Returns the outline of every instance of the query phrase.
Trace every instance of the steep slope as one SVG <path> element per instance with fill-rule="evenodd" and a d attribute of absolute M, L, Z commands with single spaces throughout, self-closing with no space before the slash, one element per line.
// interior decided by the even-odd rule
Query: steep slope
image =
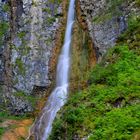
<path fill-rule="evenodd" d="M 95 47 L 99 46 L 98 52 L 102 53 L 101 54 L 102 58 L 98 64 L 93 68 L 89 69 L 89 77 L 85 78 L 87 82 L 86 86 L 81 87 L 81 91 L 77 92 L 72 91 L 68 101 L 64 108 L 61 110 L 54 123 L 52 135 L 50 136 L 50 140 L 58 139 L 69 140 L 79 140 L 83 139 L 96 140 L 140 140 L 139 130 L 140 132 L 140 117 L 139 119 L 140 111 L 140 55 L 140 28 L 139 5 L 139 1 L 126 1 L 123 3 L 123 1 L 116 1 L 119 2 L 112 5 L 107 2 L 104 6 L 100 0 L 99 5 L 95 1 L 94 5 L 99 6 L 98 10 L 96 14 L 94 10 L 92 14 L 87 11 L 85 19 L 90 22 L 91 17 L 90 15 L 94 14 L 98 15 L 100 11 L 103 16 L 97 16 L 93 23 L 90 27 L 97 29 L 97 25 L 100 30 L 95 31 L 90 31 L 90 34 L 93 38 L 93 43 L 95 41 Z M 125 17 L 125 21 L 126 27 L 125 31 L 120 30 L 121 26 L 115 26 L 116 24 L 112 22 L 111 23 L 112 19 L 119 17 L 119 15 L 114 15 L 114 5 L 117 10 L 123 5 L 128 10 L 123 10 L 128 14 L 120 13 L 127 17 Z M 114 35 L 110 38 L 107 38 L 108 34 L 112 36 L 111 32 L 114 33 L 114 28 L 122 31 Z M 82 1 L 81 0 L 82 4 L 87 3 L 89 7 L 93 1 Z M 104 19 L 105 14 L 108 13 L 114 16 L 108 17 Z M 109 28 L 109 21 L 114 27 Z M 97 43 L 97 39 L 103 39 Z M 109 11 L 105 7 L 110 7 Z M 114 41 L 110 39 L 115 37 Z M 108 50 L 108 48 L 112 47 L 114 47 Z M 101 10 L 100 6 L 103 6 Z M 116 43 L 116 46 L 112 46 Z M 81 74 L 82 78 L 84 76 Z M 91 35 L 95 35 L 94 37 Z M 106 54 L 103 52 L 107 52 Z"/>
<path fill-rule="evenodd" d="M 72 42 L 72 56 L 70 79 L 70 96 L 67 103 L 57 116 L 53 126 L 53 132 L 49 139 L 70 140 L 79 140 L 83 139 L 100 140 L 139 140 L 140 138 L 140 88 L 140 16 L 140 0 L 76 0 L 76 14 Z M 18 139 L 25 139 L 27 136 L 27 131 L 33 120 L 28 118 L 36 117 L 43 106 L 51 89 L 54 85 L 56 64 L 58 55 L 63 42 L 66 17 L 66 13 L 68 6 L 68 0 L 60 1 L 62 0 L 2 0 L 0 3 L 0 96 L 0 136 L 3 135 L 3 139 L 7 138 L 11 140 L 11 138 Z M 36 109 L 36 112 L 32 113 L 37 104 L 37 100 L 39 104 Z"/>
<path fill-rule="evenodd" d="M 118 37 L 123 31 L 127 29 L 128 24 L 128 20 L 131 15 L 139 15 L 139 0 L 97 0 L 80 0 L 78 1 L 81 7 L 81 18 L 82 16 L 85 20 L 88 26 L 89 33 L 93 41 L 96 51 L 98 58 L 101 58 L 107 50 L 109 48 L 115 45 L 115 43 Z"/>

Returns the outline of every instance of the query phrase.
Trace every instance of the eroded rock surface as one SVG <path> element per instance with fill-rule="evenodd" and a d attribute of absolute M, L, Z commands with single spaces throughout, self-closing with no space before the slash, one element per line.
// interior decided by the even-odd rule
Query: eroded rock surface
<path fill-rule="evenodd" d="M 49 60 L 51 56 L 51 52 L 53 47 L 54 47 L 54 43 L 56 30 L 59 26 L 59 18 L 58 14 L 61 14 L 61 8 L 60 3 L 56 2 L 53 2 L 45 0 L 38 0 L 34 1 L 28 0 L 23 0 L 23 12 L 18 20 L 18 29 L 17 34 L 14 39 L 13 41 L 12 60 L 13 66 L 14 64 L 13 70 L 15 77 L 14 79 L 15 83 L 15 88 L 19 90 L 21 90 L 27 93 L 31 93 L 32 90 L 34 86 L 46 87 L 51 84 L 49 83 L 51 82 L 48 75 L 49 71 Z"/>
<path fill-rule="evenodd" d="M 41 89 L 44 91 L 40 93 L 45 95 L 44 90 L 45 89 L 51 85 L 52 79 L 50 75 L 49 76 L 49 71 L 50 67 L 49 62 L 52 55 L 52 50 L 54 49 L 55 45 L 54 46 L 55 41 L 56 33 L 60 25 L 60 20 L 62 16 L 62 8 L 61 1 L 39 0 L 6 0 L 4 1 L 0 1 L 0 28 L 0 36 L 0 82 L 4 90 L 0 91 L 1 95 L 1 99 L 0 105 L 7 107 L 13 113 L 17 115 L 33 111 L 32 101 L 27 99 L 34 98 L 35 94 L 33 93 L 36 88 Z"/>
<path fill-rule="evenodd" d="M 79 0 L 81 8 L 82 13 L 81 15 L 85 18 L 88 25 L 88 29 L 91 37 L 93 41 L 96 51 L 98 59 L 99 60 L 107 50 L 109 48 L 115 45 L 115 43 L 118 37 L 127 27 L 128 20 L 128 16 L 133 13 L 134 14 L 138 15 L 138 8 L 136 8 L 135 3 L 135 2 L 130 0 L 128 1 L 116 1 L 98 0 Z"/>

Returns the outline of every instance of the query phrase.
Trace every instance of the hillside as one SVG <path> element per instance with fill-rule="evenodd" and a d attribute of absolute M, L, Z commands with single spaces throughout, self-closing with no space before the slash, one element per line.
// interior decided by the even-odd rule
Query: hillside
<path fill-rule="evenodd" d="M 140 43 L 139 45 L 140 37 L 140 17 L 131 13 L 128 18 L 127 25 L 127 29 L 120 34 L 116 39 L 115 44 L 112 48 L 108 49 L 101 59 L 99 63 L 95 65 L 95 67 L 90 69 L 88 74 L 87 83 L 85 87 L 81 88 L 83 90 L 76 91 L 70 93 L 68 102 L 60 112 L 55 121 L 53 127 L 53 131 L 50 137 L 50 140 L 58 139 L 69 140 L 78 140 L 82 139 L 97 140 L 140 140 L 140 117 L 139 119 L 140 112 L 140 55 Z M 95 24 L 102 24 L 102 26 L 106 26 L 106 22 L 109 22 L 110 18 L 105 19 L 101 16 L 94 19 Z M 113 8 L 113 4 L 111 8 L 110 6 L 110 11 L 105 12 L 113 15 L 115 18 L 115 14 Z M 105 27 L 105 30 L 108 31 L 108 28 Z M 119 3 L 118 6 L 119 6 L 123 3 Z M 101 36 L 107 35 L 106 33 Z M 104 50 L 100 47 L 101 51 Z M 138 5 L 140 4 L 136 1 Z"/>
<path fill-rule="evenodd" d="M 69 94 L 66 104 L 60 110 L 57 114 L 52 127 L 52 132 L 48 140 L 140 140 L 140 0 L 75 0 L 75 18 L 71 28 L 72 30 L 70 56 L 65 60 L 70 61 L 70 70 L 69 75 L 65 75 L 69 80 L 68 90 Z M 44 119 L 39 127 L 34 127 L 43 115 L 42 115 L 47 104 L 52 92 L 55 87 L 59 84 L 56 77 L 59 77 L 56 71 L 60 56 L 64 41 L 68 15 L 69 4 L 70 0 L 2 0 L 0 3 L 0 139 L 5 140 L 19 140 L 23 139 L 36 140 L 43 140 L 42 136 L 48 122 Z M 59 74 L 63 77 L 64 73 Z M 35 128 L 38 129 L 36 133 Z"/>

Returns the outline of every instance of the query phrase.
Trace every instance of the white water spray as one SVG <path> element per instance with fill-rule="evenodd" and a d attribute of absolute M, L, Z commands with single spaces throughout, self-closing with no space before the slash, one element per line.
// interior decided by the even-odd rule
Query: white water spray
<path fill-rule="evenodd" d="M 58 63 L 57 67 L 56 80 L 56 87 L 52 93 L 51 94 L 47 102 L 45 107 L 43 108 L 41 116 L 37 122 L 36 123 L 34 128 L 34 132 L 35 140 L 46 140 L 51 132 L 52 128 L 52 124 L 55 118 L 56 114 L 65 103 L 68 95 L 68 79 L 69 75 L 70 57 L 70 46 L 71 42 L 72 30 L 74 19 L 74 6 L 75 0 L 70 0 L 68 15 L 66 31 L 65 35 L 65 39 L 64 44 L 62 48 L 61 54 L 60 54 Z"/>

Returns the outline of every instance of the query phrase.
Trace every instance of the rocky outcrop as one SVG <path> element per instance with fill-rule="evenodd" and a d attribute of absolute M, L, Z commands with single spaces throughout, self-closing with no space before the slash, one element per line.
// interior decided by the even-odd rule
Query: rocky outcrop
<path fill-rule="evenodd" d="M 8 46 L 8 43 L 7 43 L 10 37 L 10 20 L 9 5 L 7 1 L 0 1 L 0 84 L 7 84 L 8 86 L 8 80 L 6 83 L 6 79 L 10 79 L 8 77 L 8 72 L 7 74 L 5 66 L 7 62 L 6 60 L 6 56 L 8 57 L 8 53 L 7 56 L 6 53 L 8 49 L 7 50 Z"/>
<path fill-rule="evenodd" d="M 17 97 L 12 95 L 12 96 L 9 97 L 8 95 L 9 99 L 9 107 L 8 108 L 10 109 L 11 113 L 15 115 L 20 115 L 18 114 L 22 115 L 27 112 L 32 112 L 33 111 L 33 107 L 32 106 L 27 100 L 20 98 Z"/>
<path fill-rule="evenodd" d="M 127 28 L 128 16 L 132 14 L 132 13 L 137 15 L 138 9 L 135 5 L 135 1 L 130 1 L 132 0 L 126 1 L 118 1 L 112 0 L 114 1 L 100 0 L 79 0 L 79 1 L 81 8 L 81 15 L 84 19 L 88 25 L 88 29 L 93 42 L 96 50 L 96 52 L 98 59 L 99 60 L 107 50 L 109 48 L 115 45 L 115 43 L 119 35 Z"/>
<path fill-rule="evenodd" d="M 36 89 L 42 91 L 38 93 L 45 93 L 45 89 L 51 85 L 52 80 L 52 76 L 49 75 L 50 69 L 50 59 L 55 46 L 55 38 L 57 30 L 60 25 L 60 19 L 62 16 L 62 8 L 61 1 L 35 0 L 4 0 L 0 2 L 0 21 L 2 21 L 0 24 L 3 28 L 0 28 L 0 40 L 3 40 L 0 43 L 0 65 L 1 63 L 0 70 L 0 82 L 4 88 L 4 90 L 0 91 L 2 94 L 1 99 L 1 103 L 5 104 L 12 113 L 17 115 L 33 111 L 33 107 L 31 102 L 27 99 L 34 97 L 33 93 Z"/>
<path fill-rule="evenodd" d="M 71 65 L 70 70 L 71 68 L 70 75 L 70 92 L 74 92 L 80 89 L 80 90 L 87 86 L 87 82 L 86 82 L 89 70 L 93 67 L 95 66 L 96 62 L 96 56 L 94 47 L 90 37 L 87 30 L 86 30 L 87 28 L 81 21 L 75 20 L 72 39 L 71 47 L 72 45 L 71 54 Z"/>
<path fill-rule="evenodd" d="M 32 90 L 34 86 L 41 87 L 45 87 L 49 86 L 51 82 L 48 75 L 49 71 L 49 59 L 51 55 L 51 52 L 54 46 L 54 43 L 56 30 L 59 26 L 59 17 L 61 14 L 61 7 L 58 2 L 53 2 L 44 0 L 30 1 L 31 0 L 26 1 L 24 0 L 22 4 L 19 8 L 17 6 L 17 10 L 23 11 L 23 12 L 17 22 L 18 26 L 17 34 L 13 40 L 12 58 L 14 77 L 15 75 L 14 82 L 14 86 L 17 90 L 21 90 L 27 93 L 31 93 Z"/>

